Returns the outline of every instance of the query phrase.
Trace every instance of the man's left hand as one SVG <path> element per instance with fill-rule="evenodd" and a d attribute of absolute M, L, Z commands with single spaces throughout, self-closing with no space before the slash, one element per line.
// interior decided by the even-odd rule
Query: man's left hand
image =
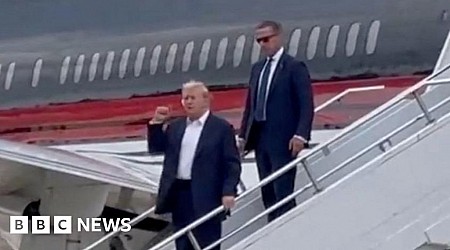
<path fill-rule="evenodd" d="M 233 196 L 223 196 L 222 198 L 222 202 L 225 208 L 225 209 L 229 210 L 235 206 L 235 197 Z"/>
<path fill-rule="evenodd" d="M 289 145 L 289 149 L 292 153 L 292 156 L 295 157 L 296 157 L 301 150 L 303 150 L 304 146 L 304 142 L 300 139 L 296 137 L 294 137 L 290 140 Z"/>

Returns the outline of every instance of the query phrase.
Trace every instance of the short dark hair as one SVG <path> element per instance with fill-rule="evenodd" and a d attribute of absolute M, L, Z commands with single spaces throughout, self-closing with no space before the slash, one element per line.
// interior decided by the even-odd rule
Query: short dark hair
<path fill-rule="evenodd" d="M 282 25 L 279 23 L 275 21 L 268 20 L 264 20 L 266 21 L 263 21 L 256 26 L 256 29 L 260 29 L 268 27 L 271 27 L 273 31 L 275 31 L 277 33 L 281 33 L 282 31 Z"/>

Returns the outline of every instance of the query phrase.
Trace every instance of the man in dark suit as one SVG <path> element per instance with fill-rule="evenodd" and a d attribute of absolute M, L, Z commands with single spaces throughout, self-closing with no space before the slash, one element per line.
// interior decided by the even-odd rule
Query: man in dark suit
<path fill-rule="evenodd" d="M 191 81 L 183 86 L 182 95 L 182 103 L 187 116 L 175 120 L 169 124 L 166 123 L 170 110 L 166 107 L 157 107 L 154 118 L 149 122 L 148 131 L 148 147 L 150 153 L 164 152 L 165 156 L 164 163 L 159 189 L 156 208 L 156 214 L 172 213 L 172 221 L 176 230 L 181 229 L 219 206 L 223 204 L 226 209 L 233 208 L 241 171 L 241 166 L 239 154 L 232 126 L 226 121 L 212 114 L 209 109 L 210 101 L 208 90 L 203 83 Z M 221 237 L 221 222 L 225 216 L 220 215 L 199 226 L 193 233 L 201 247 L 206 247 Z M 183 236 L 175 242 L 178 250 L 194 249 L 187 237 Z"/>
<path fill-rule="evenodd" d="M 238 145 L 241 151 L 254 149 L 258 168 L 259 178 L 263 179 L 293 160 L 306 145 L 310 139 L 310 135 L 314 113 L 313 94 L 308 69 L 304 63 L 296 60 L 285 52 L 282 46 L 282 28 L 279 23 L 272 21 L 265 21 L 257 26 L 255 37 L 266 57 L 252 67 L 246 104 L 241 126 Z M 296 173 L 295 168 L 262 188 L 262 196 L 265 207 L 267 208 L 279 201 L 293 192 Z M 269 214 L 269 222 L 296 206 L 295 200 L 292 201 Z"/>

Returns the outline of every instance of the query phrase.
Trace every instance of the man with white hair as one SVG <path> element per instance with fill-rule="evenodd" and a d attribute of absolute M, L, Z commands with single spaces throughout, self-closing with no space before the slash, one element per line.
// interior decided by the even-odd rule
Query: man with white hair
<path fill-rule="evenodd" d="M 210 110 L 210 94 L 204 83 L 192 81 L 183 85 L 182 94 L 182 102 L 186 115 L 167 124 L 170 111 L 168 107 L 158 107 L 153 118 L 149 123 L 148 130 L 148 148 L 150 153 L 165 153 L 163 170 L 160 182 L 156 207 L 156 214 L 172 213 L 173 225 L 177 231 L 221 205 L 230 210 L 234 205 L 241 172 L 241 166 L 239 154 L 236 144 L 233 128 L 227 121 L 212 114 Z M 206 247 L 221 237 L 221 222 L 225 217 L 221 215 L 206 222 L 193 231 L 195 237 L 202 248 Z M 176 241 L 176 250 L 183 250 L 194 249 L 187 237 L 183 236 Z M 213 249 L 220 249 L 219 246 Z"/>

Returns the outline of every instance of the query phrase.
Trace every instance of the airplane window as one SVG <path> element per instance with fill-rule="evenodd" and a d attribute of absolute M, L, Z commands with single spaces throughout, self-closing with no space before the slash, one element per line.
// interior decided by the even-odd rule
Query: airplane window
<path fill-rule="evenodd" d="M 123 50 L 121 60 L 119 66 L 119 77 L 123 79 L 126 73 L 128 62 L 130 54 L 130 49 Z"/>
<path fill-rule="evenodd" d="M 71 58 L 72 57 L 68 56 L 66 57 L 65 57 L 62 63 L 60 74 L 60 84 L 64 84 L 66 82 L 67 78 L 68 70 L 69 70 L 69 66 Z"/>
<path fill-rule="evenodd" d="M 348 33 L 346 47 L 346 55 L 349 57 L 354 55 L 356 48 L 357 40 L 360 28 L 360 23 L 355 23 L 351 25 L 351 26 Z"/>
<path fill-rule="evenodd" d="M 134 75 L 135 77 L 139 77 L 141 73 L 142 68 L 144 59 L 145 57 L 146 49 L 145 47 L 141 47 L 138 51 L 135 63 L 134 70 Z"/>
<path fill-rule="evenodd" d="M 183 58 L 182 65 L 182 70 L 183 72 L 187 72 L 189 69 L 191 62 L 194 45 L 194 43 L 195 42 L 191 41 L 190 42 L 186 44 Z"/>
<path fill-rule="evenodd" d="M 320 34 L 320 27 L 317 26 L 313 28 L 310 34 L 308 43 L 307 48 L 307 59 L 310 60 L 314 58 L 317 50 L 317 47 Z"/>
<path fill-rule="evenodd" d="M 15 62 L 14 62 L 10 64 L 9 65 L 7 72 L 5 84 L 5 90 L 9 90 L 11 88 L 11 84 L 13 79 L 15 67 Z"/>
<path fill-rule="evenodd" d="M 92 58 L 89 70 L 89 81 L 92 82 L 95 78 L 95 76 L 97 72 L 98 63 L 99 59 L 99 53 L 95 53 L 92 57 Z"/>
<path fill-rule="evenodd" d="M 153 50 L 152 56 L 150 64 L 150 72 L 153 76 L 156 73 L 158 65 L 158 63 L 162 48 L 161 45 L 157 45 Z"/>
<path fill-rule="evenodd" d="M 240 35 L 236 41 L 236 44 L 234 52 L 233 61 L 233 65 L 234 67 L 238 67 L 240 64 L 242 60 L 243 53 L 244 51 L 246 38 L 245 35 Z"/>
<path fill-rule="evenodd" d="M 254 40 L 252 51 L 251 58 L 251 62 L 252 64 L 256 63 L 259 59 L 260 55 L 260 50 L 261 48 L 259 44 L 255 41 Z"/>
<path fill-rule="evenodd" d="M 178 50 L 178 45 L 175 43 L 169 47 L 168 55 L 167 53 L 166 66 L 166 73 L 171 73 L 173 69 L 176 56 L 177 48 Z"/>
<path fill-rule="evenodd" d="M 216 60 L 216 67 L 217 69 L 221 68 L 224 64 L 227 48 L 228 42 L 228 38 L 226 37 L 220 41 L 217 51 Z"/>
<path fill-rule="evenodd" d="M 327 45 L 326 50 L 326 56 L 329 58 L 333 57 L 335 54 L 337 43 L 340 27 L 337 25 L 333 25 L 335 26 L 332 26 L 329 32 L 328 37 Z"/>
<path fill-rule="evenodd" d="M 109 79 L 111 74 L 113 61 L 115 56 L 115 52 L 113 51 L 109 51 L 107 54 L 107 56 L 104 67 L 103 76 L 103 80 L 107 80 Z"/>
<path fill-rule="evenodd" d="M 211 39 L 206 39 L 203 43 L 200 54 L 199 61 L 199 70 L 203 70 L 207 67 L 206 66 L 208 59 L 209 53 L 211 46 Z"/>
<path fill-rule="evenodd" d="M 296 57 L 298 52 L 299 45 L 301 36 L 301 29 L 296 29 L 292 32 L 289 45 L 289 50 L 288 54 L 294 57 Z"/>
<path fill-rule="evenodd" d="M 375 20 L 377 21 L 373 21 L 369 29 L 369 33 L 367 38 L 366 49 L 366 53 L 369 54 L 369 55 L 374 53 L 377 45 L 378 35 L 380 27 L 380 23 L 381 24 L 379 20 Z"/>
<path fill-rule="evenodd" d="M 38 59 L 35 64 L 34 71 L 33 69 L 32 84 L 31 82 L 32 87 L 37 87 L 38 85 L 41 70 L 43 61 L 42 59 Z"/>
<path fill-rule="evenodd" d="M 83 68 L 85 57 L 85 55 L 80 55 L 77 60 L 75 67 L 74 82 L 77 83 L 80 81 L 81 77 L 81 75 Z"/>

